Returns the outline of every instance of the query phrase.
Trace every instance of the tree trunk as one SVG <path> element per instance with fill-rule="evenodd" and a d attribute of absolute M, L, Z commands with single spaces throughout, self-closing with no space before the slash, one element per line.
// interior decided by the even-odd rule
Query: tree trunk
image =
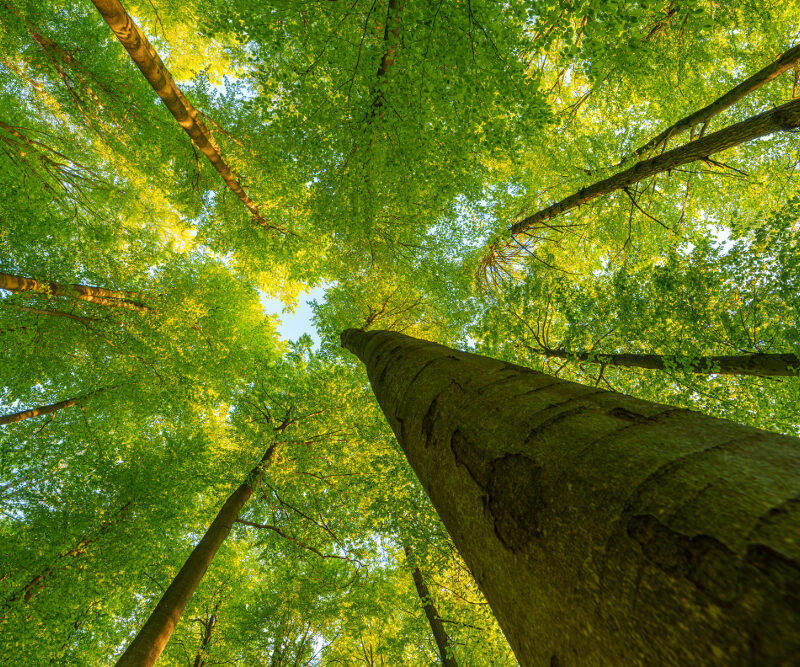
<path fill-rule="evenodd" d="M 438 649 L 443 667 L 458 667 L 448 635 L 433 601 L 420 569 L 417 565 L 412 572 L 414 584 L 422 604 Z M 404 550 L 408 561 L 411 554 L 411 549 L 407 545 Z"/>
<path fill-rule="evenodd" d="M 51 414 L 65 408 L 71 407 L 99 394 L 115 387 L 101 388 L 77 398 L 69 399 L 52 404 L 26 410 L 0 417 L 0 426 L 21 421 L 44 414 Z"/>
<path fill-rule="evenodd" d="M 228 187 L 250 211 L 253 216 L 262 226 L 277 229 L 262 217 L 257 206 L 244 190 L 221 155 L 219 148 L 211 133 L 200 119 L 197 111 L 185 97 L 177 86 L 168 70 L 144 34 L 129 15 L 119 0 L 91 0 L 133 60 L 148 82 L 162 100 L 169 111 L 199 149 L 208 159 L 220 175 Z"/>
<path fill-rule="evenodd" d="M 792 130 L 800 126 L 800 98 L 738 123 L 652 158 L 637 163 L 625 170 L 587 187 L 548 207 L 539 211 L 512 225 L 510 232 L 515 236 L 546 220 L 550 219 L 601 196 L 626 188 L 653 175 L 676 168 L 684 164 L 705 158 L 745 142 L 783 130 Z"/>
<path fill-rule="evenodd" d="M 207 665 L 208 649 L 214 629 L 215 629 L 217 621 L 216 613 L 220 605 L 219 601 L 215 606 L 211 614 L 207 617 L 205 621 L 200 621 L 200 619 L 194 619 L 201 622 L 202 627 L 201 634 L 201 643 L 193 663 L 193 667 L 203 667 Z"/>
<path fill-rule="evenodd" d="M 796 664 L 800 649 L 800 440 L 695 413 L 561 380 L 522 367 L 386 331 L 366 332 L 350 329 L 342 333 L 342 344 L 364 361 L 375 395 L 408 459 L 491 606 L 522 666 L 678 665 L 773 666 Z"/>
<path fill-rule="evenodd" d="M 777 59 L 729 91 L 707 106 L 680 120 L 640 147 L 633 153 L 633 157 L 639 157 L 648 152 L 667 142 L 671 138 L 676 136 L 699 125 L 705 125 L 715 116 L 729 108 L 741 99 L 795 66 L 800 60 L 800 43 L 785 52 Z"/>
<path fill-rule="evenodd" d="M 247 478 L 228 498 L 201 540 L 192 552 L 133 641 L 116 663 L 117 667 L 139 667 L 153 665 L 159 657 L 175 628 L 184 609 L 204 575 L 217 551 L 226 538 L 243 507 L 252 495 L 254 482 L 272 462 L 277 448 L 277 443 L 273 443 Z"/>
<path fill-rule="evenodd" d="M 137 311 L 148 312 L 153 310 L 136 299 L 144 297 L 141 293 L 126 291 L 111 290 L 99 287 L 77 284 L 68 284 L 49 281 L 41 281 L 34 279 L 0 272 L 0 289 L 21 293 L 30 293 L 68 297 L 110 307 L 114 307 Z"/>
<path fill-rule="evenodd" d="M 549 357 L 626 367 L 631 367 L 654 370 L 677 369 L 686 369 L 699 374 L 774 376 L 797 376 L 800 369 L 800 359 L 794 354 L 762 354 L 703 356 L 696 357 L 673 355 L 622 353 L 609 354 L 594 352 L 573 352 L 562 349 L 536 348 L 528 348 L 532 352 Z"/>

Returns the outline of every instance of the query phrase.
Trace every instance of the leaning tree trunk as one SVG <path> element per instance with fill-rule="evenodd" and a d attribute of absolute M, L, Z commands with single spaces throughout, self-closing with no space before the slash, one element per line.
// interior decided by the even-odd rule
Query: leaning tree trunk
<path fill-rule="evenodd" d="M 169 71 L 145 35 L 129 15 L 119 0 L 91 0 L 150 85 L 159 96 L 175 119 L 220 175 L 227 186 L 249 210 L 256 221 L 265 227 L 278 230 L 275 226 L 269 224 L 262 216 L 257 206 L 245 191 L 222 156 L 220 149 L 212 134 L 200 119 L 198 112 L 180 91 Z"/>
<path fill-rule="evenodd" d="M 135 299 L 141 299 L 144 295 L 137 292 L 111 290 L 99 287 L 79 284 L 70 284 L 41 280 L 4 273 L 0 273 L 0 289 L 6 290 L 18 293 L 28 293 L 66 297 L 89 302 L 102 306 L 113 307 L 145 312 L 151 311 L 151 308 Z"/>
<path fill-rule="evenodd" d="M 272 462 L 277 446 L 275 442 L 268 449 L 257 466 L 253 469 L 248 477 L 228 498 L 212 523 L 168 588 L 146 622 L 125 652 L 116 663 L 116 667 L 141 667 L 153 665 L 159 657 L 175 628 L 183 611 L 203 577 L 217 551 L 228 535 L 241 510 L 252 495 L 254 482 Z"/>
<path fill-rule="evenodd" d="M 507 363 L 386 331 L 366 332 L 350 329 L 342 333 L 342 344 L 363 361 L 376 396 L 409 461 L 485 595 L 518 658 L 524 666 L 666 665 L 773 666 L 797 664 L 800 640 L 800 440 L 562 380 Z"/>
<path fill-rule="evenodd" d="M 666 145 L 668 140 L 699 125 L 704 128 L 711 119 L 729 108 L 738 101 L 797 65 L 800 60 L 800 43 L 784 53 L 768 65 L 749 77 L 705 107 L 681 119 L 666 129 L 634 151 L 633 157 L 640 157 L 661 145 Z M 701 128 L 701 137 L 703 132 Z"/>
<path fill-rule="evenodd" d="M 419 566 L 415 566 L 412 575 L 417 593 L 421 601 L 437 647 L 443 667 L 458 667 L 453 651 L 451 642 L 430 593 Z M 407 559 L 411 556 L 411 549 L 407 545 L 404 549 Z"/>
<path fill-rule="evenodd" d="M 656 174 L 676 168 L 693 161 L 700 160 L 743 143 L 783 130 L 793 130 L 800 126 L 800 98 L 713 133 L 657 156 L 637 163 L 625 170 L 586 187 L 558 202 L 536 212 L 511 226 L 510 233 L 514 236 L 523 233 L 541 223 L 604 195 L 621 190 Z"/>
<path fill-rule="evenodd" d="M 52 404 L 21 411 L 0 417 L 0 425 L 5 425 L 21 421 L 41 415 L 48 414 L 53 414 L 58 411 L 81 403 L 97 395 L 110 389 L 114 389 L 117 387 L 104 387 L 79 397 L 68 399 Z"/>
<path fill-rule="evenodd" d="M 531 352 L 545 356 L 605 365 L 638 368 L 652 370 L 685 369 L 693 373 L 702 374 L 772 376 L 797 376 L 800 369 L 800 359 L 794 354 L 768 353 L 739 355 L 693 356 L 624 353 L 574 352 L 562 349 L 538 348 L 529 348 Z"/>

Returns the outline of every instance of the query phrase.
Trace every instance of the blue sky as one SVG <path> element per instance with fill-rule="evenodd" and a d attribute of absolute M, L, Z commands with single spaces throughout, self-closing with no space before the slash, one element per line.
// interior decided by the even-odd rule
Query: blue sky
<path fill-rule="evenodd" d="M 289 312 L 285 305 L 279 298 L 269 298 L 262 294 L 261 301 L 264 312 L 270 314 L 278 316 L 281 322 L 277 330 L 283 339 L 295 341 L 304 334 L 309 334 L 314 342 L 314 348 L 319 346 L 320 340 L 315 330 L 311 320 L 313 312 L 309 303 L 314 300 L 322 300 L 325 292 L 325 286 L 319 286 L 300 296 L 298 306 L 294 312 Z"/>

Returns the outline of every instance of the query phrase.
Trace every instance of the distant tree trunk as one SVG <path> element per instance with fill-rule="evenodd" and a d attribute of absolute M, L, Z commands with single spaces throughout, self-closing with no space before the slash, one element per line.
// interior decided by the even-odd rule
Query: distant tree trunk
<path fill-rule="evenodd" d="M 133 60 L 148 82 L 162 100 L 169 111 L 199 149 L 206 156 L 228 187 L 250 211 L 255 219 L 263 226 L 282 231 L 269 223 L 262 217 L 257 206 L 244 190 L 221 155 L 220 149 L 212 134 L 200 119 L 197 111 L 185 97 L 177 86 L 168 70 L 144 34 L 129 15 L 119 0 L 91 0 Z"/>
<path fill-rule="evenodd" d="M 616 366 L 631 367 L 654 370 L 679 369 L 685 367 L 693 373 L 704 374 L 772 376 L 797 376 L 800 368 L 800 359 L 794 354 L 759 354 L 682 357 L 678 355 L 666 355 L 625 353 L 573 352 L 562 349 L 536 348 L 528 348 L 530 351 L 544 356 Z"/>
<path fill-rule="evenodd" d="M 785 52 L 777 59 L 742 82 L 707 106 L 678 121 L 640 147 L 634 152 L 632 157 L 639 157 L 661 145 L 665 145 L 668 140 L 699 125 L 705 126 L 713 117 L 726 110 L 741 99 L 795 66 L 800 60 L 800 43 Z M 703 130 L 699 132 L 702 137 Z"/>
<path fill-rule="evenodd" d="M 421 601 L 439 652 L 443 667 L 459 667 L 454 656 L 451 643 L 424 579 L 419 567 L 415 565 L 412 575 L 417 593 Z M 404 549 L 408 561 L 411 554 L 411 549 L 407 545 Z"/>
<path fill-rule="evenodd" d="M 0 289 L 21 293 L 31 293 L 66 297 L 89 302 L 104 306 L 113 307 L 145 312 L 153 310 L 136 299 L 143 299 L 143 294 L 135 292 L 112 290 L 99 287 L 77 284 L 68 284 L 49 281 L 42 281 L 31 278 L 4 273 L 0 273 Z"/>
<path fill-rule="evenodd" d="M 560 201 L 535 213 L 512 225 L 510 231 L 513 236 L 523 233 L 541 223 L 604 195 L 626 188 L 653 175 L 676 168 L 687 163 L 702 159 L 745 142 L 783 130 L 792 130 L 800 126 L 800 98 L 738 123 L 654 157 L 637 163 L 625 170 L 584 188 Z"/>
<path fill-rule="evenodd" d="M 278 443 L 273 443 L 247 478 L 228 498 L 198 544 L 192 552 L 133 641 L 116 663 L 116 667 L 140 667 L 153 665 L 160 655 L 173 632 L 184 609 L 204 575 L 218 549 L 225 540 L 242 509 L 253 493 L 253 484 L 273 461 Z"/>
<path fill-rule="evenodd" d="M 800 641 L 800 440 L 695 413 L 573 383 L 510 364 L 387 331 L 366 332 L 350 329 L 342 333 L 342 344 L 364 361 L 375 395 L 408 459 L 493 610 L 520 662 L 525 666 L 678 665 L 773 666 L 797 664 Z"/>
<path fill-rule="evenodd" d="M 217 623 L 217 618 L 216 613 L 220 605 L 219 601 L 215 606 L 211 614 L 203 621 L 196 619 L 195 620 L 201 621 L 202 626 L 201 635 L 201 643 L 194 661 L 193 667 L 202 667 L 207 664 L 208 650 L 212 635 Z"/>
<path fill-rule="evenodd" d="M 101 393 L 116 387 L 103 387 L 80 397 L 69 399 L 52 404 L 26 410 L 0 417 L 0 425 L 4 425 L 21 421 L 41 415 L 48 414 L 52 414 L 62 409 L 74 406 L 83 402 Z"/>

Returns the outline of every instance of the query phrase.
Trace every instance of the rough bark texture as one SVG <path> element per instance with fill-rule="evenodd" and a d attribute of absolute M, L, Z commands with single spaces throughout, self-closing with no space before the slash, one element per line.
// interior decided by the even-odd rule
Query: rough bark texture
<path fill-rule="evenodd" d="M 273 443 L 247 478 L 228 498 L 201 540 L 192 552 L 137 635 L 117 662 L 116 667 L 140 667 L 153 665 L 159 657 L 175 628 L 184 609 L 204 575 L 217 551 L 229 534 L 233 524 L 253 492 L 252 483 L 272 462 L 277 445 Z"/>
<path fill-rule="evenodd" d="M 431 596 L 421 571 L 419 567 L 415 567 L 412 573 L 413 580 L 431 629 L 440 657 L 443 667 L 459 667 L 454 656 L 451 643 L 440 616 Z M 404 547 L 407 558 L 410 554 L 410 548 Z"/>
<path fill-rule="evenodd" d="M 0 273 L 0 289 L 21 293 L 31 293 L 67 297 L 89 302 L 104 306 L 145 312 L 152 311 L 149 307 L 134 299 L 141 299 L 143 295 L 135 292 L 111 290 L 99 287 L 76 284 L 68 284 L 46 281 L 4 273 Z"/>
<path fill-rule="evenodd" d="M 794 354 L 761 354 L 688 357 L 684 358 L 673 355 L 622 353 L 615 354 L 572 352 L 566 350 L 545 348 L 539 349 L 529 348 L 534 352 L 545 356 L 580 361 L 588 361 L 605 365 L 632 367 L 654 370 L 663 370 L 673 368 L 687 368 L 695 373 L 703 374 L 774 376 L 796 376 L 800 367 L 800 359 Z"/>
<path fill-rule="evenodd" d="M 162 100 L 169 111 L 199 149 L 208 159 L 227 185 L 250 211 L 255 219 L 263 226 L 277 229 L 262 217 L 256 205 L 244 190 L 221 155 L 219 147 L 208 129 L 201 120 L 197 111 L 185 97 L 175 83 L 170 73 L 144 34 L 128 14 L 119 0 L 91 0 L 148 82 Z"/>
<path fill-rule="evenodd" d="M 52 404 L 38 407 L 26 410 L 0 417 L 0 425 L 4 425 L 21 421 L 41 415 L 48 414 L 52 414 L 58 411 L 81 403 L 88 399 L 115 387 L 109 388 L 101 388 L 83 396 L 62 401 Z"/>
<path fill-rule="evenodd" d="M 707 106 L 678 121 L 633 152 L 633 157 L 638 157 L 667 142 L 671 138 L 676 136 L 697 126 L 706 124 L 715 116 L 729 108 L 741 99 L 795 66 L 800 60 L 800 43 L 785 52 L 777 59 L 727 92 Z"/>
<path fill-rule="evenodd" d="M 738 123 L 652 158 L 637 163 L 625 170 L 587 187 L 552 205 L 529 216 L 512 226 L 510 230 L 512 235 L 520 234 L 542 222 L 557 216 L 601 196 L 626 188 L 650 176 L 679 167 L 684 164 L 705 158 L 745 142 L 783 130 L 792 130 L 800 126 L 800 98 Z"/>
<path fill-rule="evenodd" d="M 510 364 L 385 331 L 365 332 L 351 329 L 342 333 L 342 344 L 364 361 L 374 392 L 408 459 L 484 593 L 522 666 L 690 665 L 796 666 L 800 648 L 800 440 L 566 381 Z"/>

